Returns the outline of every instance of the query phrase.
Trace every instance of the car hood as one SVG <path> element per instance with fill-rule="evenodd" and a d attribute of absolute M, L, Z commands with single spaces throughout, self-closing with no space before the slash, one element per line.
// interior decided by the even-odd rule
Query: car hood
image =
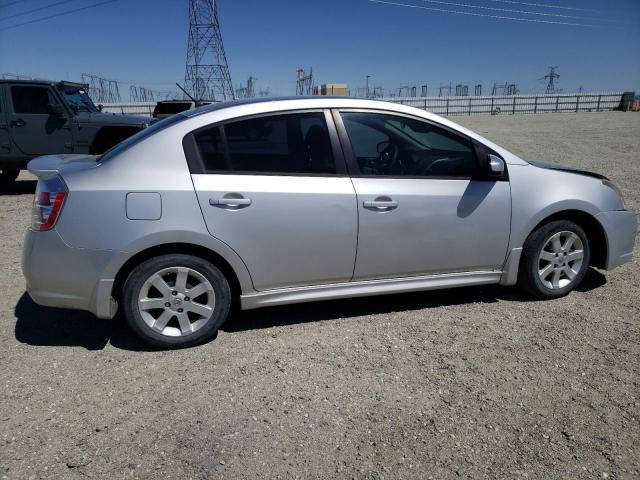
<path fill-rule="evenodd" d="M 539 168 L 554 170 L 577 174 L 592 177 L 603 180 L 610 180 L 605 176 L 597 173 L 584 170 L 570 166 L 547 162 L 530 160 L 527 159 L 526 161 L 533 166 Z"/>

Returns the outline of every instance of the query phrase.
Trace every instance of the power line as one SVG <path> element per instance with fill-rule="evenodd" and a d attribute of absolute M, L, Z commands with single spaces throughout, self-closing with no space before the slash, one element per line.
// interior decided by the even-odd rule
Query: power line
<path fill-rule="evenodd" d="M 63 0 L 55 3 L 36 8 L 28 11 L 22 12 L 8 16 L 3 16 L 5 17 L 0 18 L 0 21 L 2 21 L 13 18 L 33 13 L 60 5 L 64 4 L 69 3 L 76 0 Z"/>
<path fill-rule="evenodd" d="M 438 0 L 422 0 L 420 1 L 431 3 L 453 6 L 486 10 L 504 12 L 532 15 L 577 19 L 598 21 L 602 20 L 609 21 L 614 21 L 598 18 L 577 16 L 554 13 L 550 13 L 536 12 L 524 10 L 518 10 L 503 8 L 491 7 L 462 3 L 450 2 Z"/>
<path fill-rule="evenodd" d="M 531 6 L 536 7 L 549 8 L 553 8 L 566 10 L 587 11 L 598 13 L 602 13 L 596 10 L 580 8 L 576 7 L 569 7 L 550 4 L 543 4 L 526 2 L 511 0 L 490 0 L 490 1 L 502 3 L 513 4 L 517 4 Z"/>
<path fill-rule="evenodd" d="M 120 0 L 107 0 L 95 4 L 70 10 L 56 14 L 50 15 L 46 17 L 43 17 L 25 22 L 1 28 L 0 27 L 0 31 L 11 29 L 26 25 L 48 20 L 54 18 L 73 13 L 89 9 L 111 3 L 113 3 Z"/>
<path fill-rule="evenodd" d="M 6 7 L 14 5 L 20 3 L 22 3 L 28 0 L 16 0 L 14 1 L 0 6 L 5 7 Z"/>
<path fill-rule="evenodd" d="M 379 0 L 367 0 L 371 3 L 375 3 L 427 10 L 434 11 L 480 17 L 490 18 L 502 20 L 508 20 L 548 24 L 573 26 L 597 28 L 603 26 L 597 25 L 585 24 L 569 22 L 563 22 L 538 19 L 530 19 L 518 17 L 512 17 L 471 12 L 467 12 L 445 9 L 415 5 Z"/>

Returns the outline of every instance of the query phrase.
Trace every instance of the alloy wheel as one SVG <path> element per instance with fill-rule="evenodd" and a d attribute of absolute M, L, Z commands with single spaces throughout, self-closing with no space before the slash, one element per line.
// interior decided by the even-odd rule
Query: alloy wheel
<path fill-rule="evenodd" d="M 144 282 L 138 297 L 138 305 L 139 311 L 145 323 L 154 330 L 163 335 L 176 337 L 190 335 L 204 326 L 213 315 L 215 306 L 215 293 L 212 285 L 206 277 L 194 269 L 186 267 L 169 267 L 154 273 Z"/>
<path fill-rule="evenodd" d="M 551 236 L 545 243 L 539 255 L 538 262 L 538 275 L 540 280 L 545 287 L 552 290 L 557 290 L 565 288 L 572 284 L 578 275 L 582 267 L 584 256 L 583 244 L 580 238 L 576 233 L 569 231 L 561 231 Z"/>

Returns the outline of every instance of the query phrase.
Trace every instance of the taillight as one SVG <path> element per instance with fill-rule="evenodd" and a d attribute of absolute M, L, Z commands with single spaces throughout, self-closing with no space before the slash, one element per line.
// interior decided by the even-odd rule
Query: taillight
<path fill-rule="evenodd" d="M 53 228 L 61 212 L 67 193 L 67 189 L 61 179 L 55 177 L 52 179 L 42 180 L 38 182 L 32 211 L 32 229 L 40 231 L 49 230 Z"/>

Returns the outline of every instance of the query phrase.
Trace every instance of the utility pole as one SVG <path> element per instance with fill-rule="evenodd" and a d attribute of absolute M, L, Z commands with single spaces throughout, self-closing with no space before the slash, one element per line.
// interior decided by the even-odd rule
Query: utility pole
<path fill-rule="evenodd" d="M 187 53 L 185 71 L 185 90 L 197 100 L 213 100 L 226 101 L 235 99 L 235 94 L 232 84 L 224 47 L 221 34 L 217 8 L 215 0 L 189 0 L 189 29 Z"/>

